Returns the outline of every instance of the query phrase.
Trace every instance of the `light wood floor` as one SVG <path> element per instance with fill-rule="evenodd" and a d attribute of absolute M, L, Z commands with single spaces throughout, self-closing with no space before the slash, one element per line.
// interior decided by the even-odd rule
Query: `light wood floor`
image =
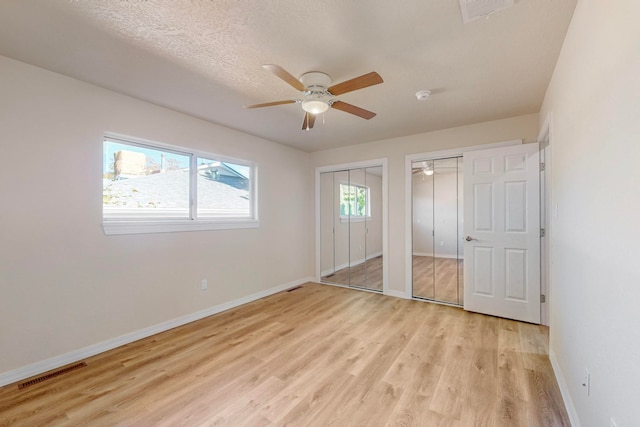
<path fill-rule="evenodd" d="M 382 261 L 383 257 L 379 256 L 354 266 L 341 269 L 330 275 L 322 277 L 323 282 L 335 283 L 344 285 L 360 287 L 372 290 L 382 291 L 383 287 Z"/>
<path fill-rule="evenodd" d="M 297 290 L 280 293 L 246 305 L 86 359 L 88 366 L 20 390 L 14 384 L 0 389 L 0 425 L 41 426 L 79 425 L 104 426 L 197 426 L 206 425 L 249 426 L 410 426 L 570 426 L 547 355 L 547 328 L 466 312 L 456 308 L 320 284 L 307 284 Z"/>
<path fill-rule="evenodd" d="M 413 296 L 461 305 L 463 301 L 463 260 L 426 256 L 419 256 L 413 255 Z"/>

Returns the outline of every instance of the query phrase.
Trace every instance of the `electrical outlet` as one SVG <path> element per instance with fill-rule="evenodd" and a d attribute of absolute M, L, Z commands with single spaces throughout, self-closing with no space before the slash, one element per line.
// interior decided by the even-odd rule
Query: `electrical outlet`
<path fill-rule="evenodd" d="M 585 368 L 582 384 L 581 384 L 586 394 L 586 396 L 590 396 L 590 374 L 589 370 Z"/>
<path fill-rule="evenodd" d="M 208 288 L 208 284 L 207 279 L 202 279 L 201 282 L 201 290 L 207 290 Z"/>

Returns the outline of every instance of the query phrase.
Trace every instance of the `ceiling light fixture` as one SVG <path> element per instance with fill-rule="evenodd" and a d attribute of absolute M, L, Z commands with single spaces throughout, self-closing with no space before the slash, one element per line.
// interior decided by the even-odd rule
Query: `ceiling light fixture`
<path fill-rule="evenodd" d="M 466 24 L 480 18 L 484 17 L 488 19 L 491 14 L 513 6 L 514 4 L 514 0 L 459 0 L 463 22 Z"/>
<path fill-rule="evenodd" d="M 315 99 L 307 100 L 302 102 L 302 106 L 303 110 L 311 114 L 315 115 L 326 112 L 329 108 L 329 104 L 323 100 Z"/>
<path fill-rule="evenodd" d="M 431 91 L 429 90 L 421 90 L 417 92 L 416 92 L 415 96 L 419 101 L 423 101 L 428 99 L 431 95 Z"/>
<path fill-rule="evenodd" d="M 425 169 L 427 168 L 423 169 L 423 173 L 427 176 L 430 176 L 434 174 L 434 173 L 433 169 Z"/>

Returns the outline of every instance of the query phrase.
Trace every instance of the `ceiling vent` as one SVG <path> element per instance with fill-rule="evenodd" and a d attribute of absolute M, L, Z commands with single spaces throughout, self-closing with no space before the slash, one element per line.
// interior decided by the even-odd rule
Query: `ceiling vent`
<path fill-rule="evenodd" d="M 515 0 L 459 0 L 460 4 L 463 21 L 465 24 L 480 18 L 488 16 L 496 12 L 513 6 Z"/>

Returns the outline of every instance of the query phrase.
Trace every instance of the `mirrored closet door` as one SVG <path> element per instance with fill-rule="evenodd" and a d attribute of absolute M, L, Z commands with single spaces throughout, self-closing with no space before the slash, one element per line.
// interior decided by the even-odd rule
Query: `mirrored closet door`
<path fill-rule="evenodd" d="M 383 285 L 382 262 L 382 166 L 326 172 L 320 173 L 320 265 L 322 282 L 338 284 L 382 292 Z"/>
<path fill-rule="evenodd" d="M 412 273 L 413 297 L 458 305 L 463 304 L 463 246 L 462 242 L 463 224 L 463 178 L 462 157 L 419 161 L 412 162 Z"/>

